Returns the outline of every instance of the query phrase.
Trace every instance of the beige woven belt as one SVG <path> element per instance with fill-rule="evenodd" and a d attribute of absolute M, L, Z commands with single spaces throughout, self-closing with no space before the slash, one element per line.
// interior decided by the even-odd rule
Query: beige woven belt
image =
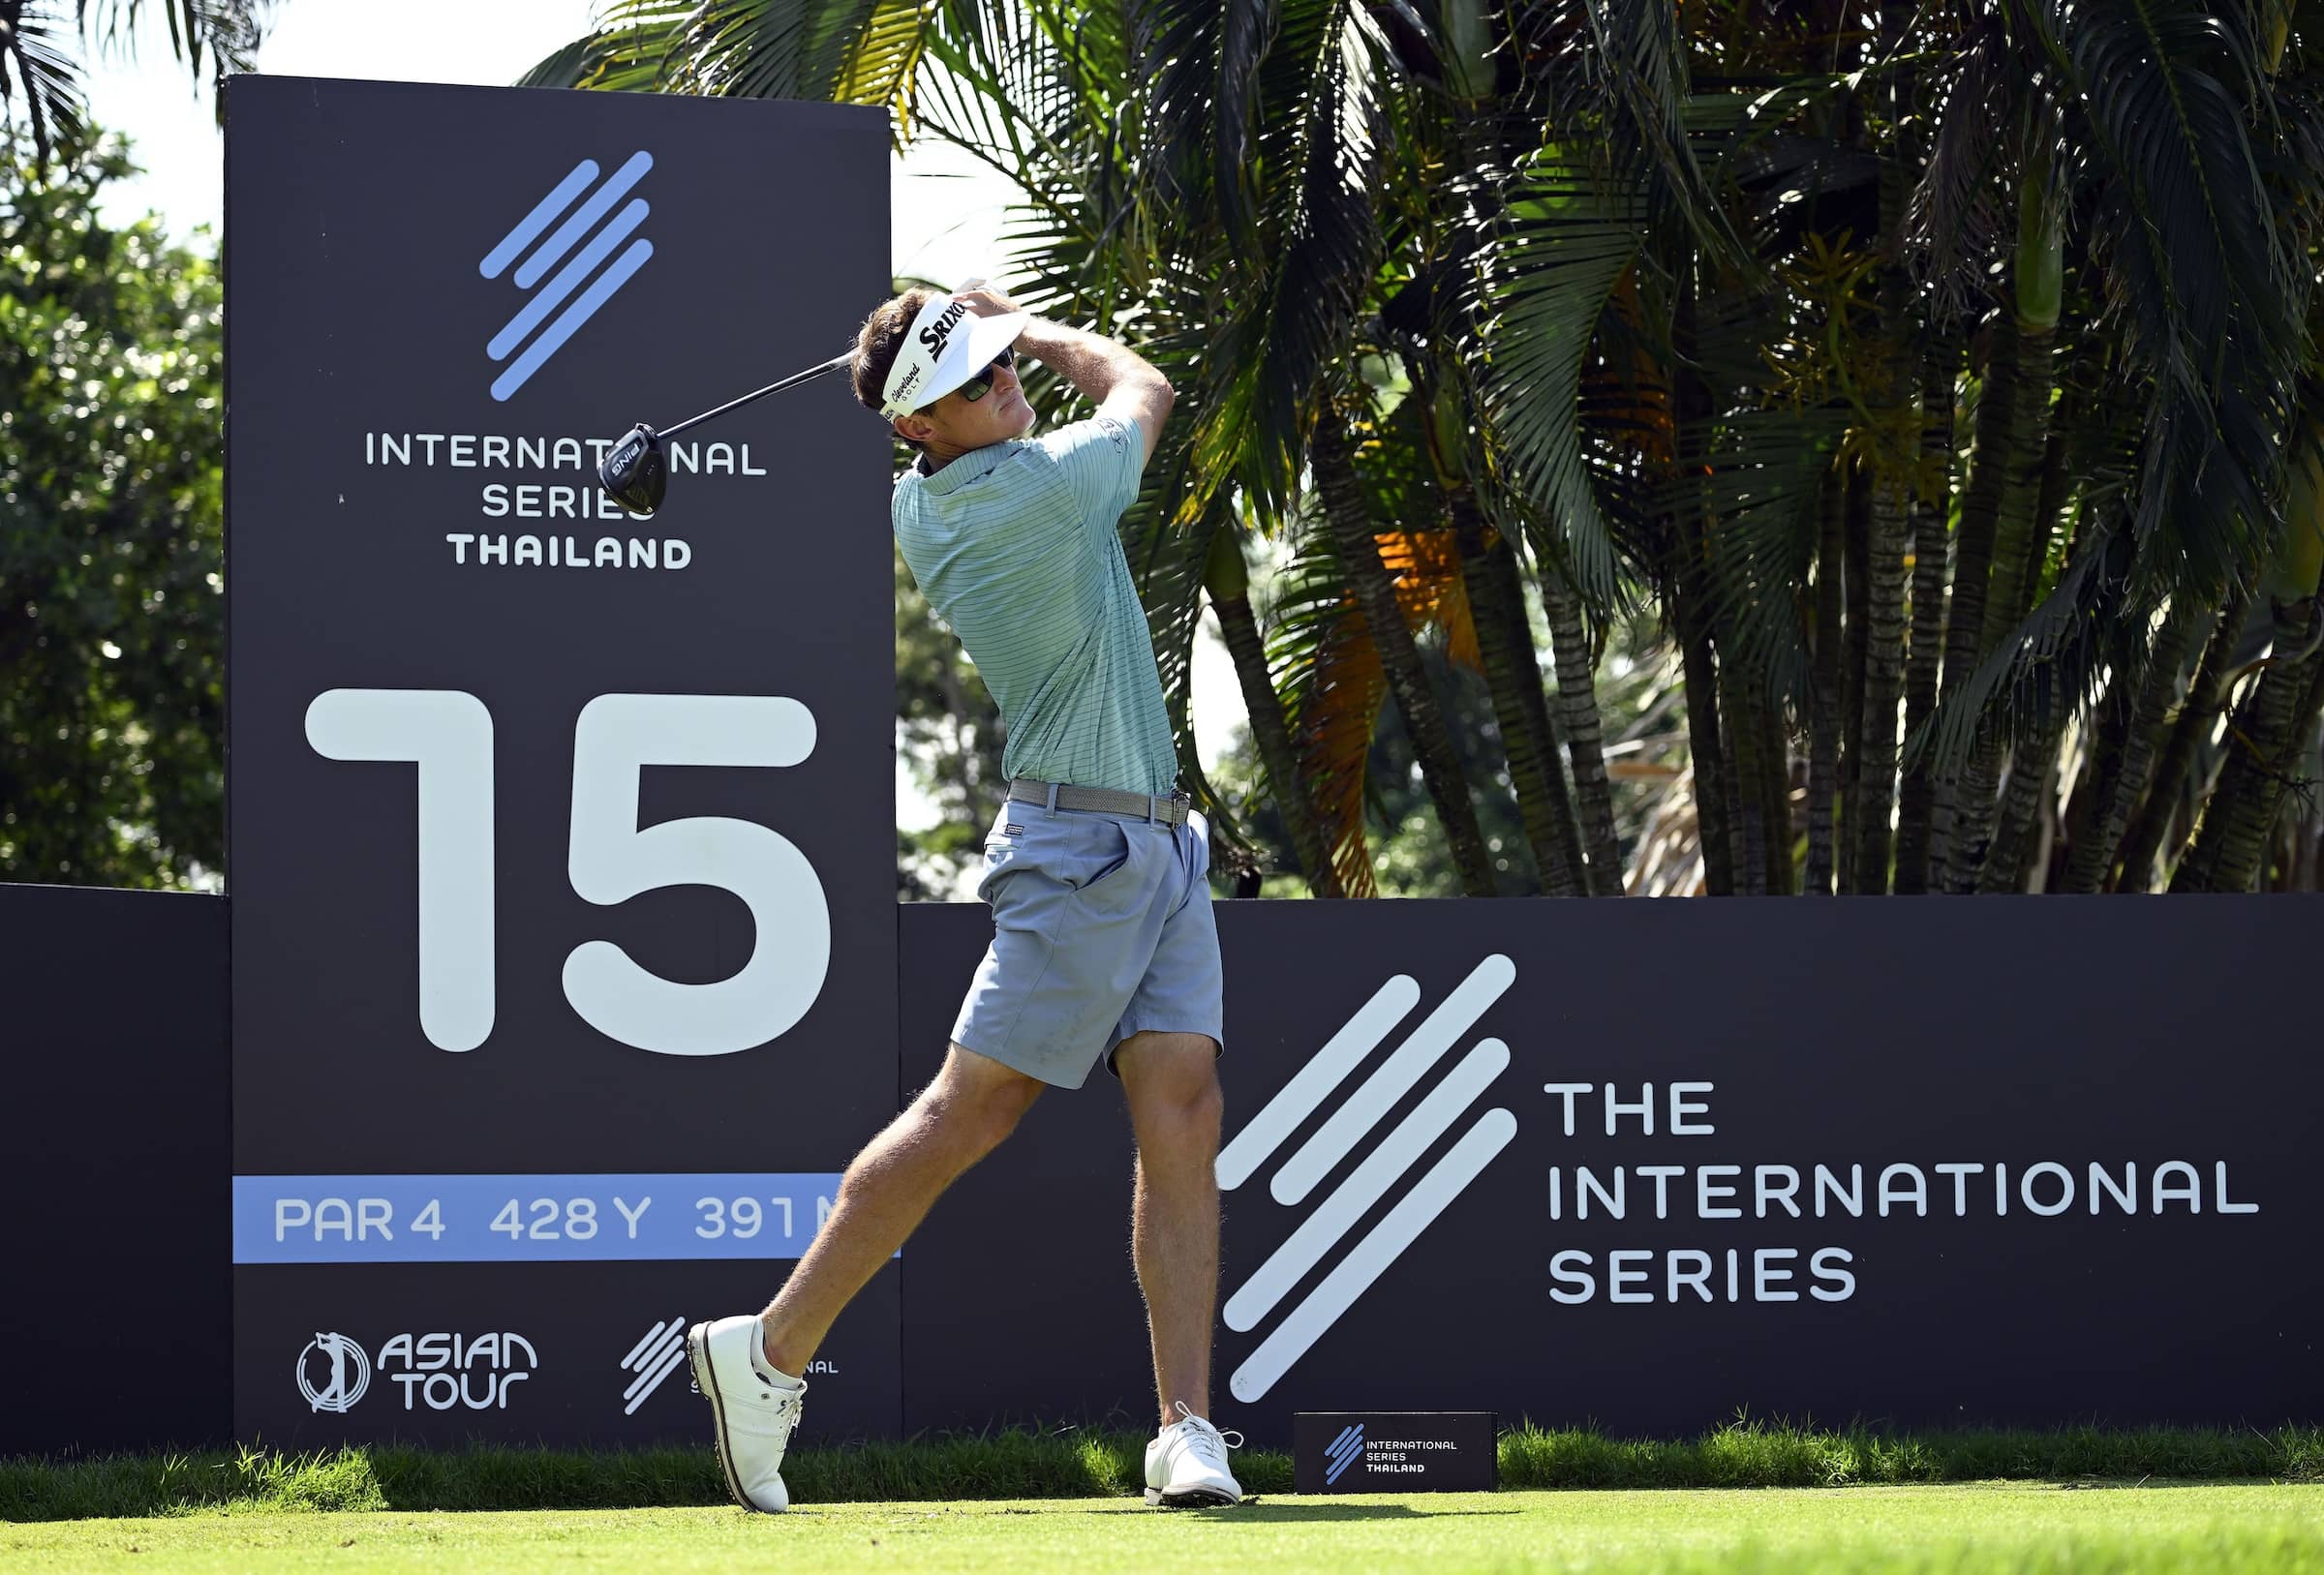
<path fill-rule="evenodd" d="M 1008 797 L 1011 803 L 1035 803 L 1057 808 L 1142 816 L 1174 827 L 1185 824 L 1190 807 L 1188 797 L 1182 790 L 1159 797 L 1110 789 L 1048 783 L 1027 777 L 1010 781 Z"/>

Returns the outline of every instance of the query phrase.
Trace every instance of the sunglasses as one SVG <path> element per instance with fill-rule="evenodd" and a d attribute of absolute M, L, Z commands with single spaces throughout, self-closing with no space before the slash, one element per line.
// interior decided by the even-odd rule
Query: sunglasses
<path fill-rule="evenodd" d="M 1016 368 L 1017 360 L 1013 348 L 1003 348 L 989 364 L 970 377 L 959 389 L 963 400 L 970 403 L 978 402 L 992 390 L 997 370 Z"/>

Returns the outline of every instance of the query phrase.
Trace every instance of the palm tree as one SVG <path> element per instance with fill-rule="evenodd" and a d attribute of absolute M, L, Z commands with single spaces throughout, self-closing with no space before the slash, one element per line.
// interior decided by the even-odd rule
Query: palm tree
<path fill-rule="evenodd" d="M 134 49 L 141 34 L 146 0 L 0 0 L 0 111 L 11 123 L 20 101 L 39 162 L 45 165 L 57 150 L 75 148 L 87 133 L 87 107 L 77 48 Z M 207 58 L 215 77 L 250 69 L 274 0 L 156 0 L 165 20 L 171 52 L 199 78 Z"/>
<path fill-rule="evenodd" d="M 1213 535 L 1204 580 L 1206 590 L 1238 676 L 1255 742 L 1297 851 L 1300 871 L 1315 897 L 1345 896 L 1300 763 L 1283 704 L 1272 678 L 1263 637 L 1250 599 L 1249 572 L 1236 530 L 1221 528 Z"/>
<path fill-rule="evenodd" d="M 2227 13 L 2194 0 L 2005 0 L 1660 8 L 1580 0 L 1143 4 L 1077 11 L 1056 1 L 617 0 L 599 33 L 543 63 L 547 79 L 884 102 L 912 135 L 944 136 L 1007 168 L 1029 193 L 1017 236 L 1042 303 L 1088 322 L 1124 325 L 1177 381 L 1185 413 L 1125 530 L 1181 718 L 1185 651 L 1209 583 L 1302 872 L 1364 893 L 1361 762 L 1391 696 L 1467 891 L 1493 887 L 1471 795 L 1420 655 L 1427 639 L 1484 670 L 1525 833 L 1546 889 L 1612 890 L 1622 802 L 1597 747 L 1596 643 L 1642 606 L 1659 613 L 1689 740 L 1689 817 L 1711 892 L 1991 890 L 2142 884 L 2189 796 L 2210 800 L 2185 882 L 2260 879 L 2288 770 L 2316 710 L 2310 584 L 2273 593 L 2277 655 L 2247 677 L 2216 793 L 2206 793 L 2207 721 L 2233 682 L 2243 598 L 2280 550 L 2295 377 L 2317 358 L 2309 304 L 2324 165 L 2324 14 L 2277 0 Z M 1220 534 L 1288 537 L 1295 559 L 1265 627 Z M 1531 577 L 1551 629 L 1547 653 L 1521 649 L 1523 590 Z"/>

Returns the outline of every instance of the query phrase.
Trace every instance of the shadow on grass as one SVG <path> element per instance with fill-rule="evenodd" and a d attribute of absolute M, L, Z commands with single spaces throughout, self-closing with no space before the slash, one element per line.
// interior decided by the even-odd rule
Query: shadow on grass
<path fill-rule="evenodd" d="M 1525 1511 L 1515 1508 L 1488 1508 L 1481 1507 L 1436 1508 L 1418 1504 L 1396 1503 L 1391 1504 L 1303 1502 L 1291 1503 L 1260 1499 L 1238 1506 L 1176 1511 L 1210 1522 L 1328 1523 L 1359 1521 L 1519 1515 Z"/>

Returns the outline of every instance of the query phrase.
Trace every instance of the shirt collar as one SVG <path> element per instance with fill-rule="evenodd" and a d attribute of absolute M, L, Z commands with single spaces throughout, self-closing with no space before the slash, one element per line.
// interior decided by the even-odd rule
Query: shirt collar
<path fill-rule="evenodd" d="M 1011 439 L 967 452 L 957 458 L 933 474 L 917 474 L 917 479 L 924 490 L 937 496 L 948 495 L 987 474 L 1012 452 L 1018 441 Z M 916 460 L 913 469 L 916 474 L 919 468 Z"/>

